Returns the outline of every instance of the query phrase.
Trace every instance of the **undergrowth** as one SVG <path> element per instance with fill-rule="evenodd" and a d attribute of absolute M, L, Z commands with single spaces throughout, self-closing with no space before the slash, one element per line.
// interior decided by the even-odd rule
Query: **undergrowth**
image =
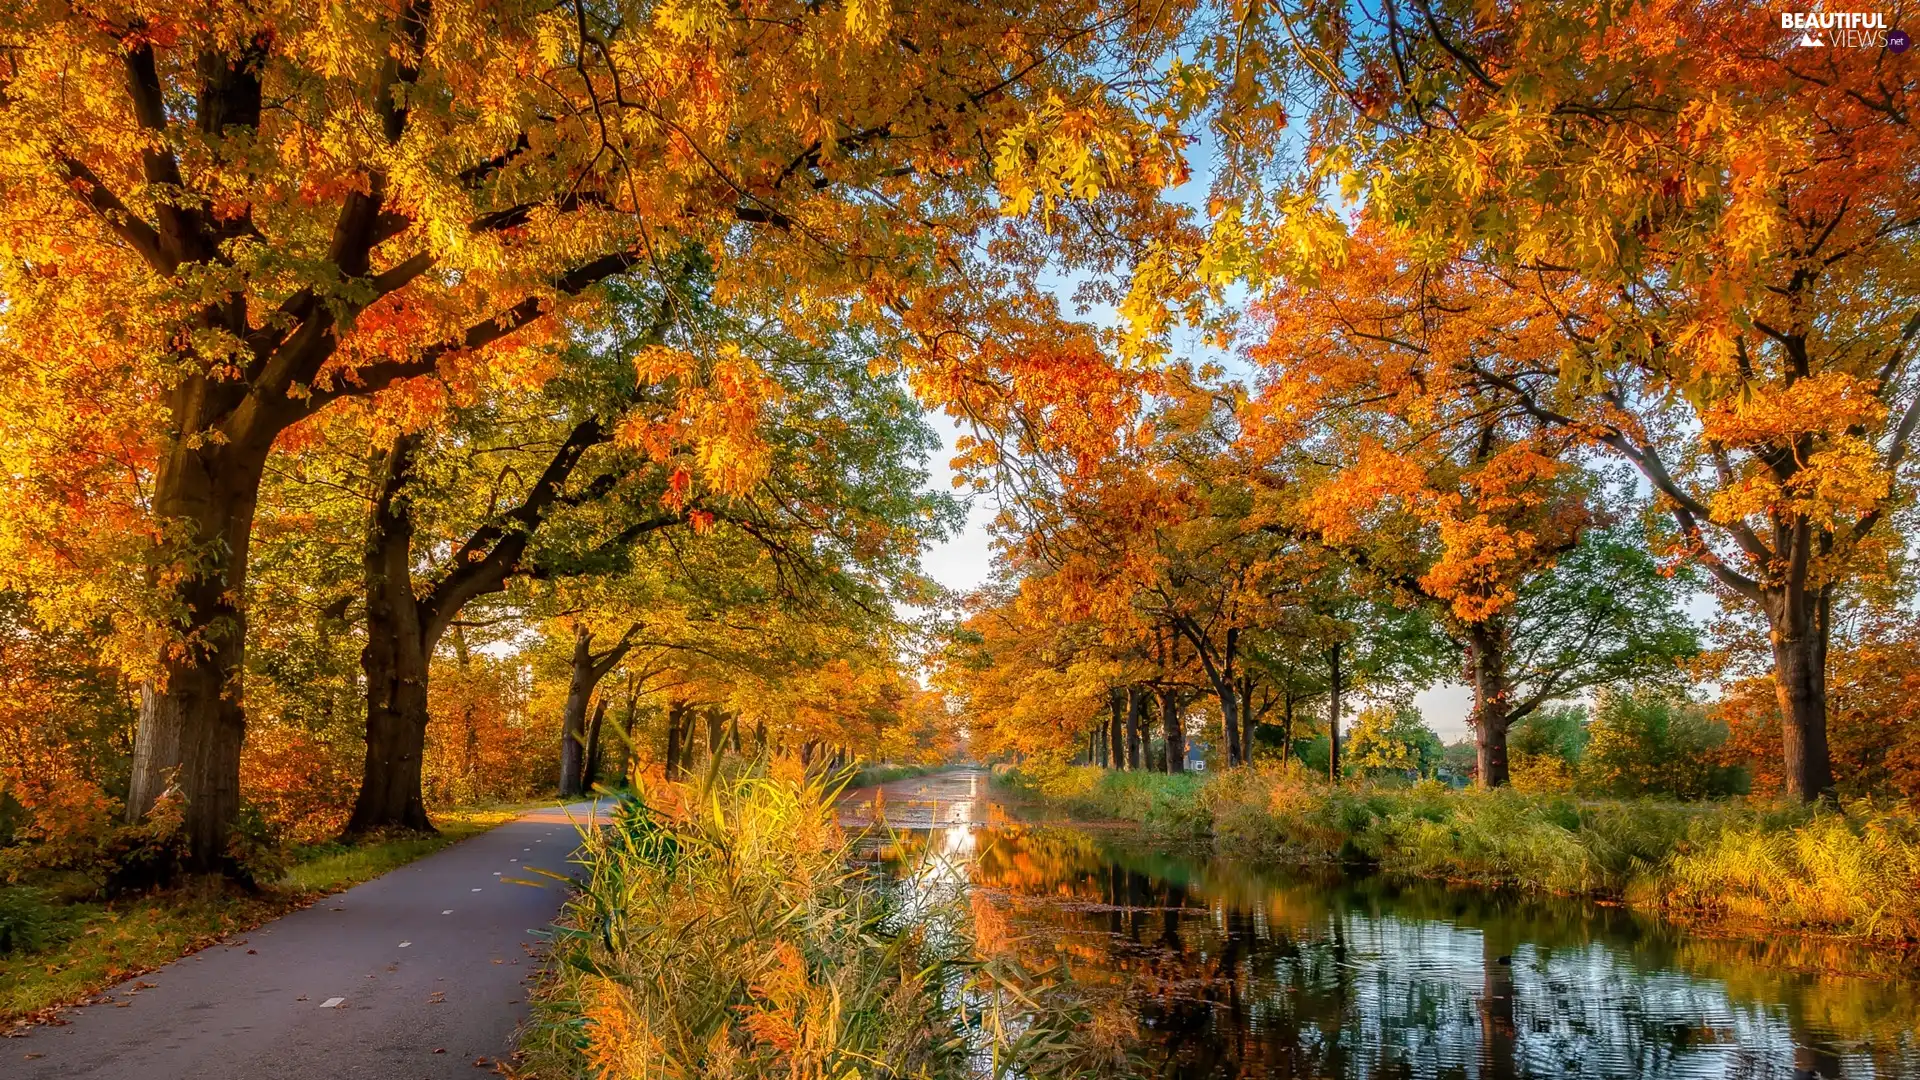
<path fill-rule="evenodd" d="M 1810 807 L 1742 801 L 1593 800 L 1561 794 L 1455 791 L 1437 783 L 1395 784 L 1353 781 L 1336 789 L 1294 767 L 1259 767 L 1198 776 L 1111 772 L 1095 767 L 1073 767 L 1039 774 L 1002 770 L 995 782 L 1053 803 L 1080 817 L 1132 820 L 1161 835 L 1210 840 L 1224 854 L 1266 862 L 1362 862 L 1392 873 L 1615 900 L 1689 919 L 1866 938 L 1889 944 L 1920 942 L 1920 816 L 1866 803 Z"/>
<path fill-rule="evenodd" d="M 856 856 L 854 841 L 836 825 L 831 782 L 778 762 L 770 774 L 721 778 L 709 797 L 671 783 L 644 788 L 618 805 L 609 823 L 585 826 L 582 851 L 585 879 L 562 919 L 530 1024 L 520 1040 L 523 1074 L 543 1080 L 801 1078 L 1091 1077 L 1116 1073 L 1132 1063 L 1124 1046 L 1093 1037 L 1084 989 L 1049 973 L 1031 973 L 982 947 L 965 897 L 936 867 L 907 872 L 895 885 Z"/>

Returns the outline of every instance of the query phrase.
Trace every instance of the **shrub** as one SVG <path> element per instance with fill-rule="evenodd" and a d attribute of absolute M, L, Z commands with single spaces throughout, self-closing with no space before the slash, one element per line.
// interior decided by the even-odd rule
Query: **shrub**
<path fill-rule="evenodd" d="M 1371 705 L 1361 710 L 1350 733 L 1345 764 L 1349 772 L 1368 774 L 1391 773 L 1430 775 L 1440 762 L 1442 747 L 1439 737 L 1426 726 L 1418 709 L 1408 703 L 1389 705 Z"/>
<path fill-rule="evenodd" d="M 1532 753 L 1524 752 L 1511 752 L 1509 762 L 1510 784 L 1515 791 L 1530 794 L 1564 794 L 1572 792 L 1576 785 L 1576 776 L 1573 767 L 1566 759 L 1552 753 Z"/>
<path fill-rule="evenodd" d="M 1725 725 L 1708 717 L 1705 708 L 1661 691 L 1603 692 L 1589 732 L 1590 737 L 1581 766 L 1581 781 L 1591 791 L 1618 796 L 1658 794 L 1688 799 L 1737 793 L 1738 774 L 1721 763 L 1721 747 L 1728 737 Z"/>
<path fill-rule="evenodd" d="M 0 887 L 0 956 L 18 952 L 37 952 L 52 943 L 58 921 L 54 910 L 46 897 L 38 890 L 23 886 Z"/>

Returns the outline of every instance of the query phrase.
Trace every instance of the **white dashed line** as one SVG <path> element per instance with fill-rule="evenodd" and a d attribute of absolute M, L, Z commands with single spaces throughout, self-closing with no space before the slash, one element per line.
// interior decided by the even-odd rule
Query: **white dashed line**
<path fill-rule="evenodd" d="M 398 944 L 397 948 L 406 948 L 411 946 L 412 942 L 410 941 L 403 941 Z"/>
<path fill-rule="evenodd" d="M 477 893 L 483 889 L 476 887 L 471 890 L 471 892 Z"/>
<path fill-rule="evenodd" d="M 332 997 L 325 1000 L 319 1007 L 323 1009 L 332 1009 L 341 1006 L 345 1001 L 345 997 Z"/>
<path fill-rule="evenodd" d="M 446 909 L 440 913 L 444 916 L 453 914 L 453 909 Z"/>

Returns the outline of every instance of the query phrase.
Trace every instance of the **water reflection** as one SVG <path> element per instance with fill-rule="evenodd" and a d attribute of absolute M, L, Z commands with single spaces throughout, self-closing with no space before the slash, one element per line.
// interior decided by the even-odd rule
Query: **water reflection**
<path fill-rule="evenodd" d="M 927 808 L 927 826 L 897 834 L 891 865 L 912 868 L 913 888 L 971 888 L 1006 916 L 1009 946 L 1036 967 L 1067 960 L 1076 979 L 1119 992 L 1137 1015 L 1151 1073 L 1171 1077 L 1729 1077 L 1920 1077 L 1919 990 L 1894 958 L 1805 943 L 1719 941 L 1691 936 L 1617 909 L 1378 880 L 1259 874 L 1226 864 L 1137 851 L 1071 827 L 979 823 L 984 792 L 975 787 L 964 816 Z"/>

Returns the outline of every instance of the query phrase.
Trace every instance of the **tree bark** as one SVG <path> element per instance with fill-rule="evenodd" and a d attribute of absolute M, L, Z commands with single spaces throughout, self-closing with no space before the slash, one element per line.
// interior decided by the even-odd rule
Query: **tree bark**
<path fill-rule="evenodd" d="M 584 737 L 586 713 L 593 689 L 591 635 L 584 626 L 576 627 L 575 644 L 571 665 L 568 694 L 563 709 L 562 739 L 559 793 L 562 798 L 581 794 L 580 785 L 585 756 Z"/>
<path fill-rule="evenodd" d="M 1335 785 L 1339 784 L 1341 776 L 1339 757 L 1343 683 L 1341 656 L 1344 643 L 1336 640 L 1328 651 L 1329 679 L 1329 780 Z"/>
<path fill-rule="evenodd" d="M 667 718 L 667 739 L 665 752 L 664 771 L 667 779 L 675 779 L 681 775 L 680 760 L 682 755 L 683 729 L 683 717 L 688 708 L 684 701 L 674 700 L 669 703 Z"/>
<path fill-rule="evenodd" d="M 1126 761 L 1124 741 L 1124 691 L 1118 687 L 1111 687 L 1109 693 L 1110 714 L 1107 729 L 1110 767 L 1117 770 L 1125 768 Z"/>
<path fill-rule="evenodd" d="M 608 698 L 601 693 L 593 709 L 585 733 L 585 760 L 581 785 L 584 790 L 591 791 L 598 780 L 602 764 L 601 734 L 608 709 Z"/>
<path fill-rule="evenodd" d="M 1132 770 L 1144 769 L 1145 763 L 1143 744 L 1147 692 L 1146 688 L 1131 684 L 1127 689 L 1127 716 L 1126 720 L 1128 759 L 1128 768 Z"/>
<path fill-rule="evenodd" d="M 1478 753 L 1479 786 L 1488 789 L 1504 786 L 1509 782 L 1508 731 L 1511 721 L 1511 689 L 1507 669 L 1507 630 L 1503 621 L 1491 620 L 1468 626 L 1467 674 L 1475 699 L 1471 722 L 1475 730 Z"/>
<path fill-rule="evenodd" d="M 420 606 L 412 588 L 411 546 L 414 528 L 405 488 L 418 437 L 406 434 L 396 438 L 383 458 L 380 488 L 370 515 L 363 555 L 363 575 L 367 607 L 367 639 L 360 662 L 366 679 L 366 749 L 361 786 L 345 832 L 349 837 L 382 828 L 432 831 L 424 806 L 422 775 L 428 711 L 429 665 L 432 651 Z"/>
<path fill-rule="evenodd" d="M 1186 754 L 1183 725 L 1178 700 L 1178 692 L 1170 687 L 1160 690 L 1160 699 L 1162 714 L 1163 737 L 1165 745 L 1165 771 L 1171 775 L 1185 772 L 1184 761 Z"/>
<path fill-rule="evenodd" d="M 1295 700 L 1293 692 L 1289 691 L 1283 695 L 1283 724 L 1281 742 L 1281 760 L 1283 765 L 1291 759 L 1294 735 L 1295 711 Z"/>
<path fill-rule="evenodd" d="M 632 646 L 632 640 L 639 627 L 632 625 L 617 643 L 605 652 L 597 655 L 591 651 L 592 633 L 583 626 L 576 626 L 575 646 L 570 667 L 569 691 L 563 709 L 561 768 L 558 791 L 562 797 L 582 795 L 587 778 L 586 761 L 588 754 L 588 708 L 598 684 L 621 661 Z"/>
<path fill-rule="evenodd" d="M 1785 779 L 1788 792 L 1808 802 L 1834 794 L 1834 784 L 1828 740 L 1826 671 L 1830 632 L 1831 593 L 1829 588 L 1792 590 L 1784 588 L 1763 595 L 1774 658 L 1776 694 L 1782 721 Z"/>
<path fill-rule="evenodd" d="M 1255 733 L 1258 723 L 1258 716 L 1253 706 L 1253 689 L 1254 681 L 1251 676 L 1243 676 L 1239 681 L 1238 701 L 1242 717 L 1242 731 L 1241 744 L 1244 763 L 1253 764 L 1255 756 Z"/>
<path fill-rule="evenodd" d="M 462 778 L 470 783 L 478 769 L 480 750 L 480 742 L 473 702 L 470 695 L 462 707 L 463 736 Z M 466 644 L 463 627 L 456 623 L 452 629 L 452 638 L 457 666 L 464 675 L 470 668 L 470 654 Z"/>
<path fill-rule="evenodd" d="M 636 675 L 630 672 L 627 680 L 625 704 L 620 724 L 621 738 L 621 750 L 617 775 L 620 785 L 631 785 L 636 755 L 634 736 L 636 724 L 640 681 Z"/>
<path fill-rule="evenodd" d="M 175 629 L 185 647 L 164 649 L 159 665 L 162 677 L 143 703 L 136 741 L 128 804 L 130 820 L 140 821 L 169 788 L 183 800 L 188 869 L 195 872 L 230 871 L 226 836 L 239 807 L 240 748 L 244 737 L 243 687 L 248 555 L 258 492 L 270 441 L 258 445 L 197 443 L 179 432 L 157 468 L 153 506 L 156 519 L 173 524 L 183 535 L 157 552 L 156 559 L 183 562 L 188 569 L 171 589 L 173 607 L 183 615 Z M 200 411 L 176 401 L 176 418 Z M 197 435 L 202 424 L 186 425 Z"/>
<path fill-rule="evenodd" d="M 1223 657 L 1217 663 L 1207 642 L 1196 626 L 1189 621 L 1178 625 L 1195 648 L 1209 682 L 1213 688 L 1221 710 L 1226 746 L 1227 766 L 1232 767 L 1244 763 L 1245 757 L 1240 741 L 1240 722 L 1234 682 L 1234 666 L 1237 652 L 1238 628 L 1229 628 Z"/>

